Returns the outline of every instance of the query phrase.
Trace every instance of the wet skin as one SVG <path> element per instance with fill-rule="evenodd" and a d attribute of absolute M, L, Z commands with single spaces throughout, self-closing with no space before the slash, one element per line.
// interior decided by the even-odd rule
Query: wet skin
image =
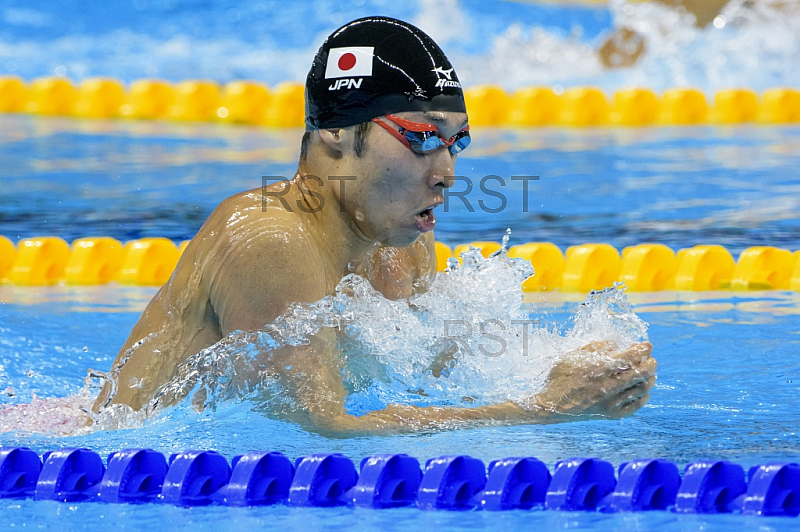
<path fill-rule="evenodd" d="M 112 367 L 117 388 L 108 382 L 95 405 L 95 411 L 109 404 L 123 404 L 138 410 L 146 406 L 161 385 L 171 380 L 181 362 L 237 330 L 254 332 L 275 319 L 293 302 L 314 302 L 330 294 L 345 275 L 359 272 L 390 300 L 405 298 L 427 287 L 435 273 L 434 239 L 430 219 L 421 223 L 419 214 L 444 202 L 443 189 L 452 185 L 456 157 L 443 147 L 427 155 L 414 154 L 384 129 L 373 123 L 367 132 L 362 156 L 356 154 L 354 127 L 314 131 L 306 160 L 300 163 L 296 177 L 289 183 L 275 183 L 264 197 L 260 189 L 241 193 L 221 202 L 186 249 L 170 280 L 159 290 L 138 321 Z M 345 393 L 333 330 L 323 330 L 307 346 L 285 347 L 263 355 L 263 369 L 276 376 L 302 407 L 293 419 L 319 432 L 342 434 L 380 433 L 477 423 L 547 423 L 592 417 L 618 418 L 629 415 L 646 403 L 654 381 L 656 365 L 647 342 L 618 353 L 612 343 L 596 343 L 583 349 L 603 352 L 611 362 L 587 362 L 580 352 L 556 365 L 543 391 L 526 401 L 473 408 L 419 407 L 396 405 L 358 417 L 349 415 L 344 408 Z M 449 138 L 464 127 L 467 117 L 464 113 L 432 112 L 428 113 L 397 113 L 401 118 L 436 125 L 442 137 Z M 355 176 L 351 181 L 331 180 L 330 176 Z M 161 405 L 177 401 L 180 397 L 162 398 Z"/>

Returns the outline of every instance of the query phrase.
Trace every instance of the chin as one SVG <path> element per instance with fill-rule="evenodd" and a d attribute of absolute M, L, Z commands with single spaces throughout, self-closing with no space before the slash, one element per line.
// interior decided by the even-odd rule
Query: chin
<path fill-rule="evenodd" d="M 415 227 L 411 228 L 398 228 L 388 229 L 384 231 L 374 239 L 375 242 L 383 246 L 400 247 L 405 247 L 414 243 L 422 234 L 418 228 Z"/>

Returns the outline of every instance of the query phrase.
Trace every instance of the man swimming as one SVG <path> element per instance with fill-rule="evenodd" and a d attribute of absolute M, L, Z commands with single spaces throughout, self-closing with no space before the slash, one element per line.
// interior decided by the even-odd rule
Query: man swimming
<path fill-rule="evenodd" d="M 381 16 L 355 20 L 332 33 L 317 53 L 306 81 L 306 132 L 303 139 L 297 173 L 292 180 L 235 195 L 220 204 L 187 247 L 172 276 L 151 301 L 122 348 L 94 410 L 117 403 L 141 410 L 184 360 L 237 331 L 255 331 L 276 319 L 293 302 L 314 302 L 332 293 L 345 274 L 361 273 L 386 297 L 397 301 L 425 288 L 435 274 L 434 209 L 444 202 L 443 190 L 453 184 L 456 155 L 470 143 L 469 130 L 462 89 L 452 65 L 438 46 L 427 35 L 407 23 Z M 629 415 L 646 403 L 656 367 L 647 342 L 612 355 L 613 363 L 571 357 L 554 366 L 544 390 L 522 403 L 505 403 L 473 408 L 419 407 L 395 405 L 357 417 L 346 413 L 345 393 L 333 330 L 324 330 L 307 345 L 280 348 L 264 355 L 265 371 L 280 378 L 283 387 L 304 408 L 296 420 L 316 430 L 349 434 L 401 431 L 478 422 L 544 423 L 601 416 L 615 418 Z M 613 352 L 613 343 L 595 343 L 583 350 Z"/>
<path fill-rule="evenodd" d="M 643 35 L 634 28 L 623 25 L 614 29 L 611 35 L 607 37 L 598 49 L 598 57 L 605 68 L 626 68 L 635 65 L 646 51 L 647 44 Z M 729 2 L 731 0 L 654 0 L 655 3 L 662 4 L 677 11 L 682 16 L 688 15 L 693 24 L 698 28 L 703 28 L 712 22 Z"/>

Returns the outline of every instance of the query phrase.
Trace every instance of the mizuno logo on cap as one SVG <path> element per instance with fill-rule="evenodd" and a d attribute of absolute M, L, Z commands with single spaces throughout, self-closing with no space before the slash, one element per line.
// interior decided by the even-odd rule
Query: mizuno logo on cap
<path fill-rule="evenodd" d="M 447 87 L 457 88 L 461 88 L 461 84 L 457 81 L 452 81 L 453 68 L 451 68 L 446 70 L 441 67 L 435 67 L 432 72 L 436 73 L 438 78 L 436 82 L 435 87 L 442 89 L 442 90 Z"/>
<path fill-rule="evenodd" d="M 348 78 L 372 76 L 374 47 L 343 47 L 329 49 L 325 75 L 325 79 L 349 77 Z"/>
<path fill-rule="evenodd" d="M 448 79 L 446 80 L 452 80 L 452 76 L 453 68 L 447 69 L 449 70 L 445 70 L 441 67 L 435 67 L 432 71 L 438 74 L 442 75 Z"/>

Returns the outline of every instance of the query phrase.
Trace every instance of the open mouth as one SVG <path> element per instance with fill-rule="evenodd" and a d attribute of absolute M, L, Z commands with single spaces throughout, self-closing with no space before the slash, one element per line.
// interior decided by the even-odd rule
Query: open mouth
<path fill-rule="evenodd" d="M 432 208 L 427 208 L 416 215 L 415 216 L 415 221 L 418 228 L 423 232 L 427 232 L 433 229 L 436 223 L 436 218 L 433 212 Z"/>

